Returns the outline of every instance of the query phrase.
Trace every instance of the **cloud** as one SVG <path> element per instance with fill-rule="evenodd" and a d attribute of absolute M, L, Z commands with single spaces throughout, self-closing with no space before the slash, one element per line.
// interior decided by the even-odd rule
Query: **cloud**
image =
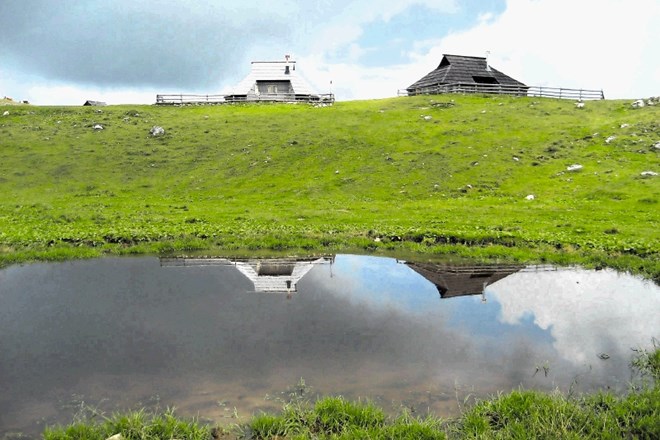
<path fill-rule="evenodd" d="M 111 3 L 99 0 L 54 2 L 41 0 L 28 0 L 23 2 L 4 3 L 0 8 L 0 24 L 3 29 L 0 46 L 10 64 L 26 72 L 56 81 L 105 86 L 150 86 L 192 88 L 208 87 L 224 75 L 238 71 L 245 49 L 264 42 L 266 47 L 284 43 L 291 34 L 291 27 L 285 16 L 286 7 L 264 11 L 258 1 L 251 6 L 234 1 L 220 3 L 208 1 L 185 2 L 173 1 L 144 1 L 116 0 Z"/>
<path fill-rule="evenodd" d="M 596 361 L 596 353 L 605 352 L 623 359 L 629 358 L 631 348 L 650 344 L 654 329 L 660 328 L 660 318 L 657 313 L 660 308 L 660 298 L 657 294 L 657 288 L 650 282 L 609 270 L 597 272 L 580 270 L 561 270 L 549 272 L 517 273 L 499 281 L 488 288 L 487 294 L 501 304 L 500 321 L 514 326 L 531 317 L 539 328 L 550 331 L 554 339 L 553 346 L 563 358 L 578 365 Z"/>
<path fill-rule="evenodd" d="M 450 34 L 437 40 L 435 47 L 416 59 L 426 58 L 439 59 L 442 52 L 484 56 L 486 50 L 491 51 L 491 61 L 495 67 L 531 85 L 600 89 L 604 89 L 607 97 L 616 98 L 647 96 L 654 93 L 660 83 L 656 51 L 660 44 L 660 34 L 657 30 L 657 23 L 660 18 L 660 4 L 654 0 L 640 0 L 633 3 L 619 0 L 508 0 L 506 10 L 496 18 L 490 17 L 470 29 Z"/>
<path fill-rule="evenodd" d="M 654 28 L 660 17 L 660 4 L 654 0 L 627 2 L 620 0 L 494 0 L 486 2 L 447 0 L 306 0 L 265 1 L 215 0 L 116 0 L 109 2 L 102 0 L 26 0 L 0 3 L 0 51 L 2 58 L 0 93 L 38 103 L 74 104 L 91 96 L 107 96 L 116 102 L 154 102 L 156 93 L 217 93 L 236 84 L 249 72 L 249 61 L 261 59 L 278 59 L 287 53 L 295 57 L 303 75 L 322 92 L 328 91 L 331 79 L 338 100 L 394 97 L 398 89 L 404 88 L 436 67 L 444 53 L 484 56 L 490 50 L 491 65 L 530 85 L 603 89 L 607 98 L 636 98 L 660 93 L 660 65 L 655 53 L 660 45 L 660 34 Z M 67 89 L 62 101 L 54 102 Z"/>

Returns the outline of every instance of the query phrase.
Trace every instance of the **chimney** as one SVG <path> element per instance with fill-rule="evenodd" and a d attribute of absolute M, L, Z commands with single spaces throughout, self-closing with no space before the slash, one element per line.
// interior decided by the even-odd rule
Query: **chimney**
<path fill-rule="evenodd" d="M 490 54 L 490 51 L 486 51 L 486 71 L 488 72 L 492 71 L 491 70 L 489 63 L 488 58 Z"/>
<path fill-rule="evenodd" d="M 290 55 L 286 54 L 288 55 L 285 55 L 286 64 L 285 65 L 285 69 L 284 73 L 288 75 L 289 73 L 290 75 L 290 68 L 288 62 L 289 64 Z"/>

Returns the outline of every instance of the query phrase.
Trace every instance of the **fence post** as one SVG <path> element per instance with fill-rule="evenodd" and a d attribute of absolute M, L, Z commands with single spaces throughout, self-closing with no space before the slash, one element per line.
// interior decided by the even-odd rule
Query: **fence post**
<path fill-rule="evenodd" d="M 579 100 L 582 101 L 582 89 L 580 89 L 579 92 Z"/>

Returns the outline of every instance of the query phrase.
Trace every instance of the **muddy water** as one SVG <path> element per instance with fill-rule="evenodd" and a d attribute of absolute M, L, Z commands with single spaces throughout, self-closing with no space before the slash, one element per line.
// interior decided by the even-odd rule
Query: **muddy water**
<path fill-rule="evenodd" d="M 601 389 L 624 390 L 631 379 L 631 348 L 651 346 L 653 337 L 660 337 L 660 288 L 650 282 L 606 270 L 597 272 L 574 269 L 510 268 L 483 272 L 403 263 L 392 259 L 338 255 L 333 261 L 317 262 L 285 292 L 255 291 L 256 282 L 232 264 L 176 266 L 154 258 L 112 259 L 14 266 L 0 272 L 0 436 L 21 432 L 36 438 L 46 424 L 69 422 L 93 409 L 107 413 L 122 409 L 176 406 L 180 415 L 192 415 L 219 423 L 236 422 L 260 410 L 277 410 L 284 399 L 334 393 L 353 398 L 372 398 L 389 410 L 406 406 L 420 413 L 455 414 L 467 396 L 479 396 L 519 387 L 580 392 Z M 264 274 L 277 275 L 278 266 L 271 266 Z M 297 270 L 284 271 L 288 277 Z"/>

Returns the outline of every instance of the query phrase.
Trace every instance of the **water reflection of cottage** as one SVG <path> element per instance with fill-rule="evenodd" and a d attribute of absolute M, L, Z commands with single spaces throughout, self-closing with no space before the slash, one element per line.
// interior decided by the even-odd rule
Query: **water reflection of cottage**
<path fill-rule="evenodd" d="M 298 283 L 315 265 L 331 263 L 332 259 L 322 257 L 311 259 L 295 259 L 291 258 L 273 259 L 262 259 L 232 260 L 221 258 L 161 258 L 161 265 L 170 267 L 193 266 L 233 266 L 252 282 L 255 291 L 262 292 L 272 292 L 289 293 L 296 292 Z"/>
<path fill-rule="evenodd" d="M 479 295 L 483 294 L 485 287 L 498 281 L 524 268 L 524 266 L 514 265 L 465 266 L 453 266 L 429 263 L 420 263 L 406 262 L 405 264 L 435 285 L 442 298 L 447 298 L 468 295 Z"/>

